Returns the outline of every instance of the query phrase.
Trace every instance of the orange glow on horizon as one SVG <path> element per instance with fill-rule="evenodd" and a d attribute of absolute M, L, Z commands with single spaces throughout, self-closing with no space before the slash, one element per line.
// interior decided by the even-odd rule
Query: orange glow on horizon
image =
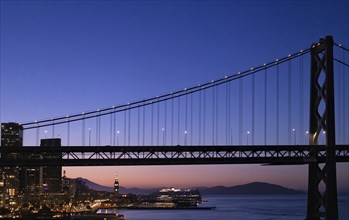
<path fill-rule="evenodd" d="M 307 166 L 297 166 L 302 168 L 296 171 L 289 171 L 295 167 L 288 167 L 284 166 L 280 167 L 253 165 L 192 165 L 190 166 L 145 166 L 123 167 L 66 167 L 63 169 L 67 171 L 67 177 L 73 178 L 82 177 L 104 186 L 112 186 L 116 173 L 118 173 L 120 186 L 130 188 L 134 187 L 141 188 L 148 188 L 167 187 L 171 186 L 184 188 L 188 187 L 213 186 L 223 185 L 224 186 L 231 186 L 255 182 L 266 182 L 275 184 L 279 184 L 286 187 L 297 189 L 306 189 L 307 183 Z"/>

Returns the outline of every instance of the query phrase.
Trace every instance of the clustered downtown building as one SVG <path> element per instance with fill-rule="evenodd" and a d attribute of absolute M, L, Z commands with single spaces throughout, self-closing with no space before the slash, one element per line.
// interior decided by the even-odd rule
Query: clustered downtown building
<path fill-rule="evenodd" d="M 11 209 L 11 210 L 16 209 L 24 205 L 28 206 L 40 206 L 45 205 L 50 207 L 53 205 L 61 203 L 65 200 L 69 193 L 63 191 L 64 187 L 63 184 L 69 183 L 69 181 L 62 180 L 62 166 L 44 166 L 42 167 L 1 167 L 0 170 L 0 207 Z M 1 124 L 1 147 L 23 147 L 23 127 L 17 123 L 10 122 Z M 43 147 L 61 147 L 61 139 L 57 138 L 51 138 L 49 139 L 42 139 L 40 146 Z M 1 157 L 5 159 L 17 159 L 19 156 L 13 153 L 9 154 L 2 153 Z M 54 153 L 45 156 L 54 159 L 61 158 L 60 154 Z M 72 188 L 68 186 L 67 189 Z"/>

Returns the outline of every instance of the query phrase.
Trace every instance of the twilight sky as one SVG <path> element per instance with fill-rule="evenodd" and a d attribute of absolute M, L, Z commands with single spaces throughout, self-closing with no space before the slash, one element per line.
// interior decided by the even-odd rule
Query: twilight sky
<path fill-rule="evenodd" d="M 12 121 L 23 122 L 80 112 L 133 101 L 162 94 L 238 72 L 288 54 L 308 47 L 322 36 L 333 35 L 336 42 L 349 46 L 349 1 L 136 1 L 63 1 L 17 1 L 1 0 L 0 5 L 0 86 L 0 122 Z M 126 187 L 189 186 L 235 185 L 255 181 L 265 181 L 295 188 L 307 188 L 307 166 L 281 166 L 277 167 L 253 165 L 234 165 L 206 166 L 90 167 L 65 168 L 69 177 L 81 176 L 104 185 L 112 185 L 115 172 L 119 173 L 121 184 Z M 338 183 L 341 188 L 347 186 L 349 181 L 349 164 L 340 164 L 338 168 Z"/>

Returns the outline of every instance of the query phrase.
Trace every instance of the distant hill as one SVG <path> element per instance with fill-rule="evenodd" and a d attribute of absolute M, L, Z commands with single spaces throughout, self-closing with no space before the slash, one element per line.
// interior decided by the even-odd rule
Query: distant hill
<path fill-rule="evenodd" d="M 274 194 L 300 194 L 305 193 L 302 191 L 286 188 L 282 186 L 268 183 L 258 182 L 253 182 L 247 184 L 228 187 L 223 186 L 207 187 L 198 187 L 197 189 L 203 194 L 238 194 L 253 195 Z M 120 187 L 120 192 L 124 194 L 132 193 L 133 194 L 144 194 L 142 195 L 149 194 L 159 191 L 161 188 L 146 189 L 134 188 L 130 188 Z M 113 192 L 113 187 L 103 186 L 99 184 L 93 182 L 87 179 L 79 177 L 78 179 L 85 183 L 86 186 L 93 190 L 100 191 Z"/>
<path fill-rule="evenodd" d="M 205 188 L 207 187 L 198 188 L 202 194 L 238 194 L 253 195 L 274 194 L 300 194 L 305 193 L 302 191 L 286 188 L 282 186 L 268 183 L 258 182 L 253 182 L 247 184 L 228 187 L 221 186 L 211 187 Z"/>
<path fill-rule="evenodd" d="M 149 189 L 131 188 L 127 188 L 120 186 L 120 193 L 124 194 L 128 194 L 130 193 L 135 194 L 139 194 L 144 195 L 159 191 L 161 189 L 159 188 Z M 114 188 L 112 187 L 104 186 L 93 182 L 87 179 L 80 177 L 76 178 L 78 179 L 85 183 L 85 185 L 91 189 L 98 191 L 113 192 L 114 190 Z"/>

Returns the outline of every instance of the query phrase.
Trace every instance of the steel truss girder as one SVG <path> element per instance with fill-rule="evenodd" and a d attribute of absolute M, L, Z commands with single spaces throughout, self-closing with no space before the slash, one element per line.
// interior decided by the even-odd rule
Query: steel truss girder
<path fill-rule="evenodd" d="M 128 165 L 170 165 L 211 164 L 264 164 L 275 165 L 308 164 L 315 161 L 324 163 L 326 160 L 326 146 L 317 146 L 318 153 L 315 159 L 313 155 L 312 147 L 308 145 L 296 146 L 261 146 L 158 146 L 154 147 L 150 146 L 134 147 L 68 147 L 22 147 L 0 148 L 1 155 L 5 155 L 0 159 L 0 166 L 4 167 L 9 166 L 81 166 Z M 349 162 L 349 145 L 340 145 L 335 148 L 337 162 Z M 7 159 L 7 154 L 15 154 L 17 159 Z M 54 160 L 51 155 L 62 155 Z"/>
<path fill-rule="evenodd" d="M 319 219 L 338 220 L 337 190 L 336 177 L 335 125 L 334 98 L 333 61 L 333 41 L 332 36 L 328 36 L 324 39 L 320 39 L 319 43 L 312 45 L 311 52 L 311 66 L 310 89 L 310 116 L 309 139 L 309 143 L 312 148 L 309 156 L 314 158 L 313 162 L 309 164 L 308 195 L 307 220 L 317 220 Z M 326 137 L 325 164 L 321 166 L 318 158 L 323 157 L 323 153 L 319 151 L 318 140 L 320 132 L 325 132 Z"/>

